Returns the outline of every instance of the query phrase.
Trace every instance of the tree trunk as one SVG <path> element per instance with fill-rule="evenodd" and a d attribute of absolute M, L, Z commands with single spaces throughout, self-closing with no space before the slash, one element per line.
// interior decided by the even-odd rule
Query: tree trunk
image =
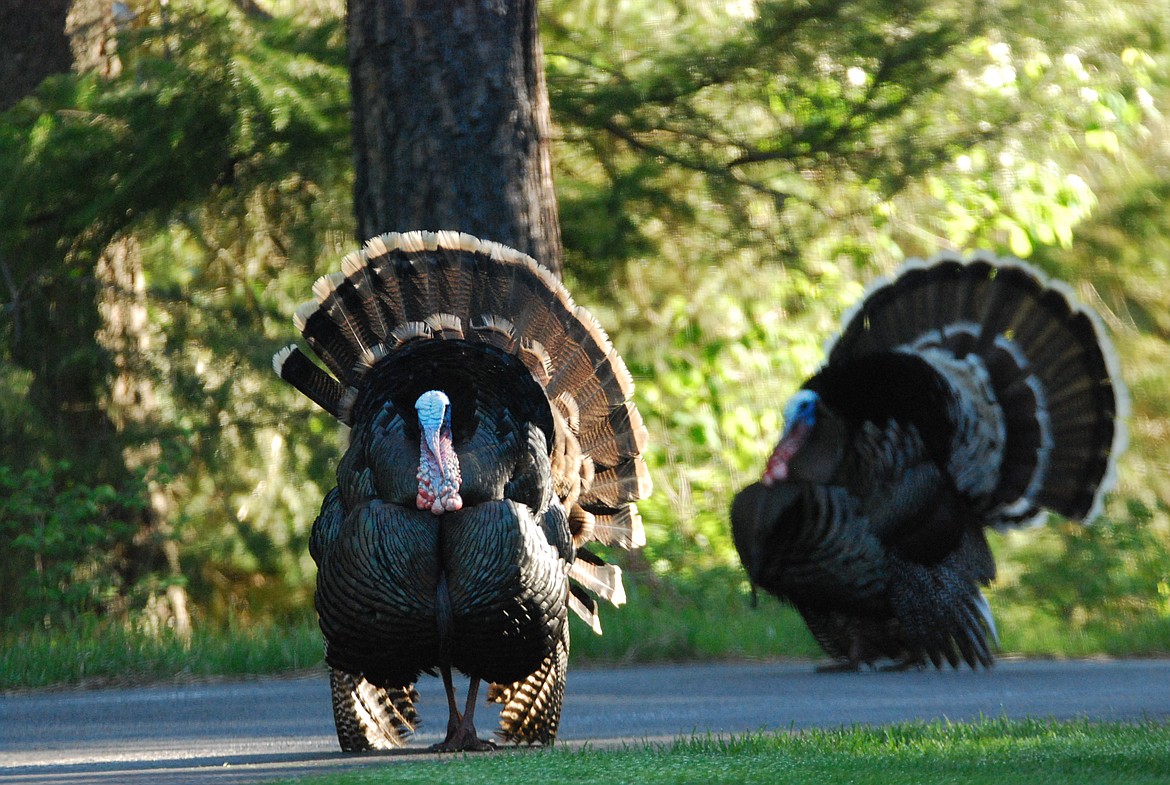
<path fill-rule="evenodd" d="M 66 32 L 70 40 L 73 57 L 73 67 L 80 72 L 93 72 L 104 78 L 112 78 L 121 74 L 121 63 L 116 51 L 116 34 L 114 4 L 111 0 L 74 0 L 68 14 Z"/>
<path fill-rule="evenodd" d="M 506 244 L 528 253 L 559 275 L 563 264 L 560 233 L 551 173 L 549 109 L 538 30 L 536 0 L 348 0 L 348 34 L 356 173 L 355 207 L 360 241 L 386 231 L 454 229 Z"/>
<path fill-rule="evenodd" d="M 177 543 L 172 536 L 170 518 L 175 510 L 173 495 L 158 471 L 163 452 L 157 433 L 158 404 L 153 375 L 148 359 L 151 355 L 151 338 L 148 318 L 146 284 L 139 244 L 132 237 L 122 237 L 107 246 L 98 262 L 95 275 L 101 286 L 97 300 L 102 325 L 95 338 L 111 357 L 112 365 L 105 409 L 122 443 L 121 456 L 128 472 L 143 472 L 148 494 L 147 504 L 137 516 L 137 530 L 128 559 L 126 581 L 131 586 L 142 576 L 153 573 L 177 577 L 182 575 Z M 168 626 L 185 639 L 191 632 L 186 591 L 180 586 L 172 583 L 166 590 L 166 596 L 152 596 L 147 607 L 149 620 L 156 627 Z"/>
<path fill-rule="evenodd" d="M 96 276 L 93 258 L 79 259 L 76 267 L 87 274 L 52 274 L 55 265 L 48 265 L 34 256 L 17 252 L 11 262 L 18 272 L 10 273 L 9 260 L 2 260 L 13 303 L 13 358 L 34 374 L 29 397 L 55 433 L 58 454 L 72 463 L 87 483 L 120 485 L 128 477 L 116 431 L 101 401 L 112 359 L 94 337 L 101 325 L 96 302 L 103 284 Z M 113 48 L 113 20 L 111 0 L 48 0 L 42 3 L 0 0 L 0 24 L 16 54 L 0 64 L 0 102 L 12 104 L 35 89 L 46 77 L 75 70 L 114 74 L 120 69 Z"/>
<path fill-rule="evenodd" d="M 104 250 L 96 266 L 95 277 L 99 285 L 98 310 L 102 324 L 95 337 L 112 361 L 104 407 L 119 437 L 122 461 L 129 472 L 143 472 L 149 499 L 137 518 L 137 529 L 128 560 L 127 584 L 131 585 L 142 576 L 153 574 L 181 578 L 178 546 L 172 535 L 170 519 L 175 510 L 173 495 L 158 471 L 163 450 L 157 435 L 158 404 L 153 371 L 149 363 L 151 338 L 147 309 L 146 285 L 140 246 L 131 235 L 116 238 Z M 68 20 L 76 67 L 111 79 L 121 72 L 121 62 L 117 56 L 113 4 L 110 0 L 74 0 Z M 186 640 L 191 631 L 186 590 L 177 583 L 170 584 L 165 593 L 149 597 L 147 617 L 156 627 L 168 626 Z"/>
<path fill-rule="evenodd" d="M 27 0 L 0 0 L 0 27 L 5 43 L 5 56 L 0 59 L 0 110 L 7 109 L 36 88 L 45 77 L 70 71 L 73 63 L 70 41 L 65 31 L 71 0 L 40 0 L 34 3 Z"/>

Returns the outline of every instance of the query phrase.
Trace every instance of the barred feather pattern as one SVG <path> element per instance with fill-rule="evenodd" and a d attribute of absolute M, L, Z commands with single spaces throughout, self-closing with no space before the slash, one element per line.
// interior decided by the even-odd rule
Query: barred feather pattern
<path fill-rule="evenodd" d="M 350 752 L 391 749 L 403 746 L 417 727 L 418 719 L 415 704 L 418 699 L 417 690 L 412 686 L 387 688 L 375 686 L 361 677 L 331 668 L 330 684 L 336 731 L 342 750 Z"/>
<path fill-rule="evenodd" d="M 864 504 L 840 487 L 786 484 L 769 487 L 754 483 L 737 495 L 732 512 L 734 541 L 753 584 L 794 605 L 821 647 L 834 658 L 851 667 L 889 658 L 903 667 L 919 665 L 989 667 L 994 663 L 995 629 L 979 586 L 994 578 L 994 564 L 980 529 L 967 530 L 960 545 L 937 564 L 924 565 L 881 543 L 863 512 Z"/>
<path fill-rule="evenodd" d="M 826 669 L 831 670 L 842 668 L 853 669 L 863 664 L 871 666 L 882 660 L 917 663 L 915 658 L 902 642 L 901 628 L 895 618 L 870 618 L 844 612 L 829 610 L 794 601 L 793 605 L 801 616 L 817 643 L 837 664 Z"/>
<path fill-rule="evenodd" d="M 968 532 L 967 536 L 979 540 L 962 546 L 939 565 L 930 567 L 891 553 L 889 569 L 893 612 L 902 630 L 898 638 L 906 643 L 908 661 L 942 668 L 945 664 L 957 669 L 964 664 L 973 669 L 993 666 L 994 648 L 998 642 L 985 599 L 979 587 L 994 570 L 979 571 L 978 566 L 990 562 L 990 552 L 980 532 Z"/>
<path fill-rule="evenodd" d="M 569 649 L 569 634 L 567 624 L 555 649 L 547 656 L 538 669 L 524 679 L 508 685 L 493 684 L 489 687 L 488 701 L 502 704 L 500 726 L 497 735 L 507 742 L 530 744 L 549 744 L 554 741 L 560 718 L 566 681 Z"/>
<path fill-rule="evenodd" d="M 616 605 L 625 602 L 620 570 L 588 552 L 590 541 L 632 549 L 646 542 L 636 503 L 652 491 L 644 458 L 648 432 L 633 402 L 633 379 L 601 326 L 546 269 L 516 250 L 454 231 L 382 234 L 342 260 L 341 270 L 317 279 L 313 301 L 298 307 L 293 321 L 321 366 L 294 345 L 279 351 L 273 361 L 275 372 L 351 429 L 349 446 L 338 466 L 338 485 L 326 497 L 310 538 L 310 551 L 318 566 L 317 606 L 331 667 L 377 690 L 407 689 L 422 672 L 448 665 L 498 685 L 493 694 L 506 695 L 501 735 L 511 741 L 549 743 L 555 738 L 568 656 L 568 609 L 578 613 L 594 631 L 601 631 L 595 594 Z M 450 399 L 450 428 L 462 475 L 459 491 L 464 507 L 434 520 L 430 512 L 415 509 L 419 439 L 413 400 L 429 389 L 442 390 Z M 334 694 L 336 720 L 354 750 L 394 735 L 370 729 L 369 710 L 344 683 Z"/>

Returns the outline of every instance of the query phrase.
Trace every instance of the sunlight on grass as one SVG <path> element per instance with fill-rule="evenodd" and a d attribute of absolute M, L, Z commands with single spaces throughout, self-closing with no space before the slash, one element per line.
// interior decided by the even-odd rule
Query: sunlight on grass
<path fill-rule="evenodd" d="M 353 773 L 297 780 L 301 785 L 365 785 L 369 783 L 447 783 L 451 785 L 509 782 L 601 783 L 723 783 L 839 783 L 885 785 L 892 782 L 997 784 L 1086 785 L 1165 783 L 1170 780 L 1170 725 L 1153 723 L 1136 725 L 987 720 L 972 724 L 903 724 L 879 728 L 680 739 L 672 744 L 609 750 L 559 748 L 478 756 L 460 756 L 437 762 L 391 761 Z"/>
<path fill-rule="evenodd" d="M 90 684 L 144 682 L 158 680 L 276 673 L 321 665 L 323 658 L 321 639 L 315 624 L 281 625 L 266 623 L 253 626 L 233 625 L 225 629 L 198 628 L 188 643 L 167 630 L 154 636 L 114 623 L 88 622 L 73 627 L 0 634 L 0 690 L 64 684 Z"/>
<path fill-rule="evenodd" d="M 598 636 L 574 620 L 572 628 L 572 658 L 576 661 L 622 662 L 681 661 L 711 659 L 771 659 L 781 657 L 820 657 L 820 651 L 795 611 L 767 596 L 760 596 L 759 608 L 752 608 L 749 597 L 739 591 L 743 578 L 739 571 L 714 570 L 687 584 L 652 588 L 635 576 L 626 577 L 628 603 L 620 608 L 603 606 L 601 612 L 603 635 Z"/>
<path fill-rule="evenodd" d="M 293 623 L 198 625 L 189 646 L 165 630 L 157 637 L 113 623 L 88 622 L 69 628 L 0 633 L 0 690 L 66 684 L 140 681 L 277 673 L 323 666 L 321 637 L 314 620 L 308 619 Z M 598 637 L 572 616 L 571 662 L 575 668 L 591 664 L 731 660 L 820 659 L 824 657 L 796 612 L 763 593 L 753 609 L 739 570 L 711 570 L 686 582 L 649 582 L 638 574 L 627 573 L 628 604 L 618 608 L 603 606 L 601 613 L 604 634 Z M 1002 653 L 1065 657 L 1155 655 L 1170 651 L 1170 627 L 1163 619 L 1144 616 L 1074 627 L 1045 608 L 999 602 L 993 593 L 991 601 L 1001 635 Z"/>

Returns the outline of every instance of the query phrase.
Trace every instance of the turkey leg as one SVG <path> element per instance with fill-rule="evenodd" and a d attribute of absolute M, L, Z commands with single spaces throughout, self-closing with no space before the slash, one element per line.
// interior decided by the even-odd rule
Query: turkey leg
<path fill-rule="evenodd" d="M 493 742 L 478 738 L 473 722 L 474 709 L 481 679 L 474 677 L 470 679 L 466 705 L 462 715 L 458 710 L 450 667 L 443 664 L 441 671 L 449 708 L 449 717 L 447 735 L 444 741 L 431 747 L 434 752 L 480 751 L 493 750 L 497 748 Z"/>

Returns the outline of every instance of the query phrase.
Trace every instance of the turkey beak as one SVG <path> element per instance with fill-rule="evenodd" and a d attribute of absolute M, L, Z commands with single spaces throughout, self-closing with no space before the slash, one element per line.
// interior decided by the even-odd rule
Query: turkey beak
<path fill-rule="evenodd" d="M 806 442 L 813 427 L 808 423 L 801 420 L 792 424 L 784 433 L 769 459 L 761 479 L 763 485 L 768 486 L 787 480 L 790 472 L 790 463 Z"/>

